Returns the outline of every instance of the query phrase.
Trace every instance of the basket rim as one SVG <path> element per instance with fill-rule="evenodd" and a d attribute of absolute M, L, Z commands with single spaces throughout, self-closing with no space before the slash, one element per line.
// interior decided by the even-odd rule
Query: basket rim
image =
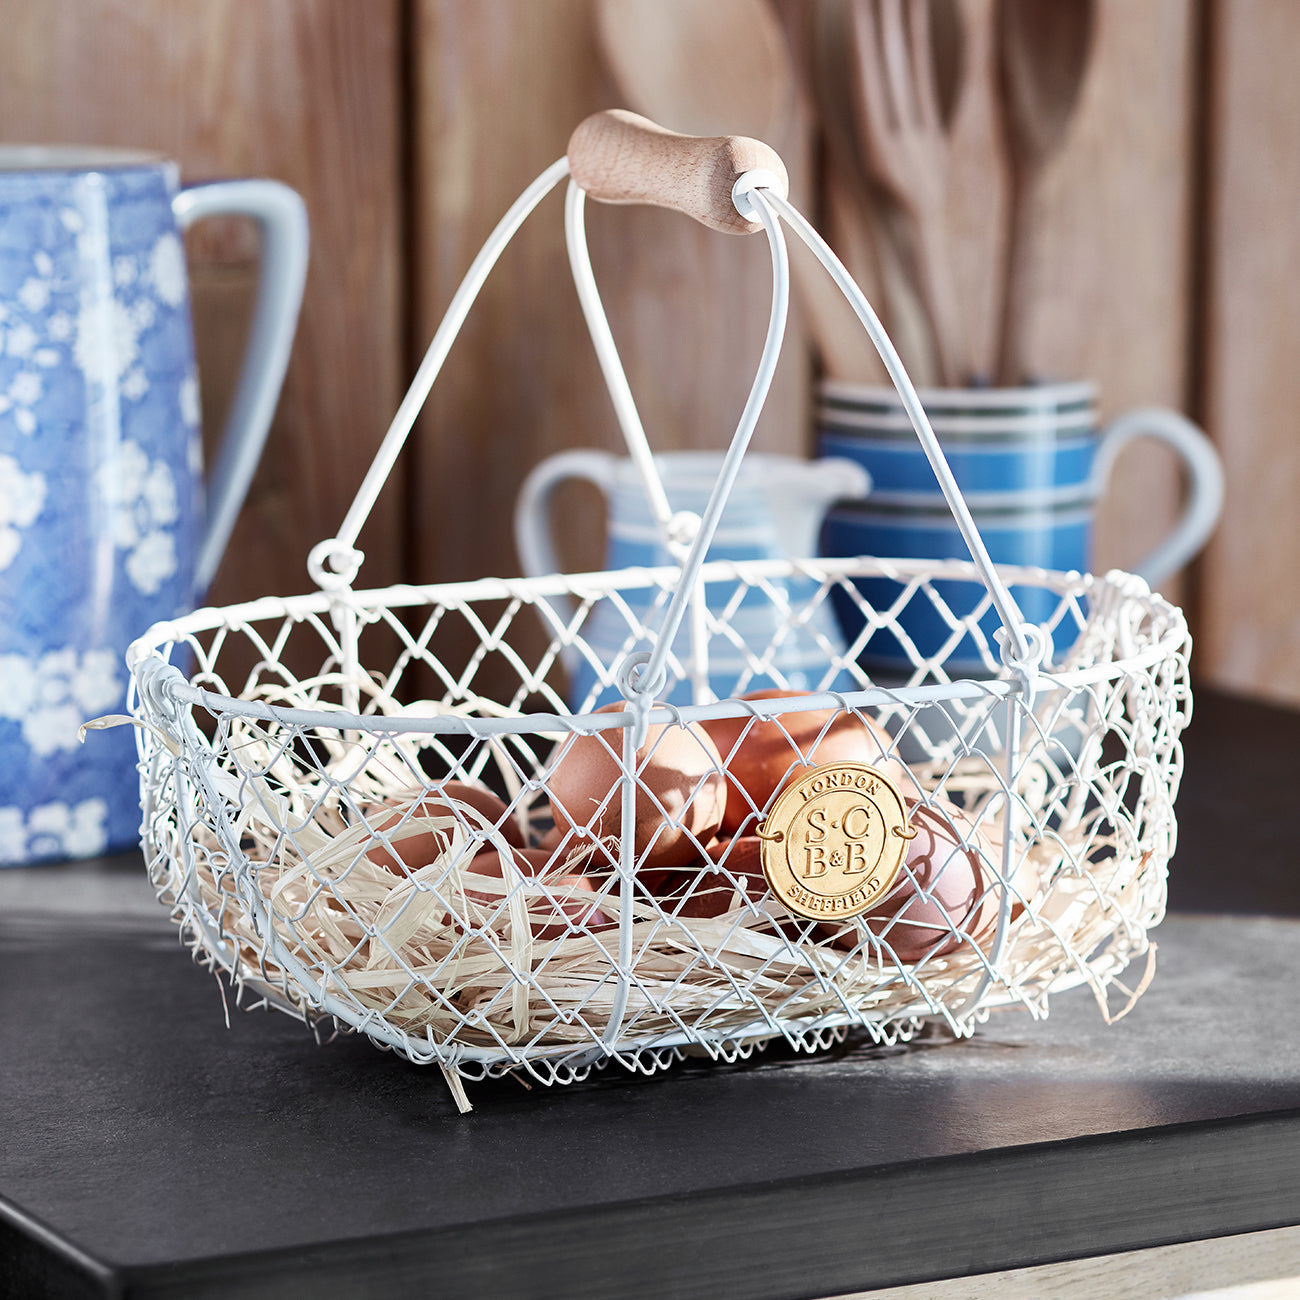
<path fill-rule="evenodd" d="M 611 585 L 628 590 L 664 585 L 680 575 L 676 565 L 515 579 L 492 578 L 422 585 L 403 584 L 368 590 L 321 591 L 288 597 L 266 597 L 236 605 L 203 607 L 185 616 L 156 623 L 129 646 L 126 659 L 133 685 L 140 686 L 143 663 L 165 660 L 163 649 L 190 634 L 263 618 L 323 615 L 340 608 L 358 612 L 447 601 L 460 604 L 485 599 L 526 599 L 607 593 Z M 583 713 L 538 711 L 501 716 L 383 714 L 281 707 L 195 686 L 170 664 L 166 693 L 176 704 L 201 707 L 213 716 L 243 716 L 293 726 L 387 734 L 458 734 L 479 737 L 619 729 L 628 727 L 636 716 L 632 709 Z M 982 697 L 1003 698 L 1024 693 L 1025 683 L 1014 669 L 1004 667 L 997 677 L 962 677 L 921 685 L 874 685 L 853 691 L 821 691 L 798 696 L 749 701 L 731 698 L 700 704 L 674 705 L 655 702 L 646 718 L 652 724 L 686 723 L 750 716 L 768 718 L 817 709 L 924 705 Z M 1169 615 L 1171 624 L 1144 650 L 1071 669 L 1040 669 L 1036 677 L 1044 687 L 1074 690 L 1157 664 L 1176 651 L 1187 637 L 1183 612 L 1133 575 L 1115 569 L 1103 576 L 1025 566 L 998 566 L 1008 584 L 1033 583 L 1083 595 L 1101 589 L 1112 591 L 1122 604 L 1148 605 Z M 865 563 L 882 566 L 882 575 L 980 581 L 973 561 L 854 558 L 712 562 L 700 569 L 702 579 L 757 578 L 797 574 L 808 577 L 853 574 Z M 137 691 L 137 713 L 150 692 Z"/>
<path fill-rule="evenodd" d="M 224 606 L 205 605 L 176 617 L 155 622 L 130 643 L 127 650 L 128 668 L 151 650 L 193 632 L 217 629 L 234 621 L 325 614 L 339 608 L 361 613 L 368 609 L 409 607 L 442 599 L 463 605 L 474 600 L 604 594 L 612 585 L 629 589 L 663 586 L 680 578 L 680 566 L 668 564 L 516 578 L 491 577 L 424 584 L 399 583 L 380 588 L 320 590 L 288 596 L 266 596 Z M 701 567 L 699 574 L 702 580 L 755 579 L 789 576 L 874 576 L 908 578 L 928 575 L 938 579 L 982 582 L 977 566 L 972 560 L 866 556 L 818 557 L 751 560 L 712 560 Z M 1135 595 L 1177 609 L 1137 576 L 1114 568 L 1103 575 L 1035 566 L 998 564 L 998 573 L 1012 583 L 1074 589 L 1081 595 L 1100 584 L 1115 586 L 1123 584 Z M 877 566 L 864 574 L 861 565 Z"/>

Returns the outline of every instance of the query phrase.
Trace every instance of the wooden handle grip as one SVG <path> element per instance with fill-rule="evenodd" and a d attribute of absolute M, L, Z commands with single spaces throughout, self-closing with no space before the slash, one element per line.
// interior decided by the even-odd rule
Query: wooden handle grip
<path fill-rule="evenodd" d="M 763 168 L 780 178 L 782 198 L 789 190 L 785 166 L 777 153 L 762 142 L 743 136 L 701 137 L 673 133 L 634 113 L 616 109 L 594 114 L 580 123 L 570 138 L 567 152 L 572 178 L 591 198 L 615 204 L 640 203 L 675 209 L 718 231 L 740 234 L 762 230 L 761 222 L 744 218 L 732 202 L 732 186 L 743 173 Z"/>

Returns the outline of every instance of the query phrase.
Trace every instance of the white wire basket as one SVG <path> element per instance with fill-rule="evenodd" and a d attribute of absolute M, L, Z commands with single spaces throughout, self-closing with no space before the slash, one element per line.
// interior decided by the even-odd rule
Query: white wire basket
<path fill-rule="evenodd" d="M 909 379 L 867 302 L 826 245 L 785 198 L 781 162 L 754 141 L 685 141 L 618 113 L 592 119 L 501 220 L 460 287 L 338 535 L 312 551 L 316 593 L 203 611 L 151 628 L 128 652 L 142 771 L 143 845 L 152 881 L 198 960 L 227 973 L 243 1005 L 276 1007 L 318 1027 L 355 1031 L 417 1063 L 438 1064 L 463 1110 L 466 1081 L 517 1072 L 544 1083 L 572 1081 L 609 1062 L 646 1073 L 689 1055 L 733 1061 L 776 1039 L 812 1051 L 863 1028 L 879 1043 L 909 1038 L 931 1021 L 965 1036 L 999 1007 L 1047 1015 L 1049 995 L 1085 983 L 1109 1020 L 1128 1008 L 1152 975 L 1150 930 L 1163 916 L 1181 762 L 1180 733 L 1191 711 L 1183 614 L 1133 577 L 999 568 L 990 562 Z M 566 229 L 574 277 L 621 427 L 678 562 L 661 568 L 358 591 L 356 538 L 482 282 L 521 221 L 567 176 Z M 795 559 L 705 562 L 705 552 L 762 406 L 784 334 L 788 281 L 783 221 L 822 259 L 881 353 L 971 550 L 971 560 Z M 773 309 L 757 376 L 703 519 L 672 517 L 607 327 L 586 254 L 582 209 L 585 196 L 661 201 L 766 234 L 773 259 Z M 848 756 L 898 793 L 913 835 L 889 892 L 852 916 L 780 898 L 761 864 L 775 804 L 796 784 L 840 771 Z M 651 146 L 684 150 L 669 171 L 709 177 L 708 197 L 664 198 L 652 169 L 630 186 L 603 166 L 611 130 L 619 159 Z M 824 672 L 810 690 L 781 693 L 780 644 L 795 631 L 824 628 L 828 603 L 850 631 L 842 643 L 826 635 Z M 862 667 L 877 636 L 903 649 L 908 671 L 884 684 Z M 736 610 L 758 601 L 776 612 L 767 644 L 746 643 L 734 632 Z M 618 657 L 583 639 L 595 618 L 626 628 Z M 757 791 L 739 772 L 758 753 L 777 777 Z M 595 684 L 577 704 L 566 696 L 575 657 Z M 738 667 L 725 695 L 709 672 L 710 653 Z M 920 609 L 939 637 L 923 646 L 909 632 Z M 658 703 L 680 682 L 692 683 L 691 704 Z M 949 675 L 957 651 L 984 671 Z M 320 664 L 314 675 L 295 676 L 285 662 Z M 1141 979 L 1121 981 L 1141 956 Z"/>

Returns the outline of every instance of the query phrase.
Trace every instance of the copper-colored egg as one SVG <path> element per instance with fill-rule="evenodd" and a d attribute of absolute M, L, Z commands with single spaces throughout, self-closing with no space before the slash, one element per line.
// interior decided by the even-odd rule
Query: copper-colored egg
<path fill-rule="evenodd" d="M 725 807 L 725 780 L 719 753 L 707 734 L 697 725 L 653 724 L 637 756 L 634 842 L 641 870 L 683 866 L 699 857 L 699 846 L 714 837 Z M 547 784 L 555 826 L 573 832 L 578 845 L 617 840 L 621 829 L 621 731 L 616 729 L 588 735 L 573 734 L 563 741 Z M 603 707 L 600 712 L 619 712 L 626 707 L 621 702 Z M 606 846 L 601 853 L 607 861 L 613 861 L 618 850 Z"/>
<path fill-rule="evenodd" d="M 719 834 L 733 836 L 743 830 L 751 833 L 775 794 L 807 765 L 849 761 L 871 764 L 908 794 L 917 788 L 905 764 L 887 755 L 892 741 L 885 730 L 858 714 L 836 710 L 812 710 L 761 721 L 747 717 L 712 720 L 701 724 L 713 739 L 728 771 L 727 802 Z M 771 688 L 752 692 L 739 698 L 750 701 L 799 698 L 811 692 Z"/>
<path fill-rule="evenodd" d="M 572 841 L 567 828 L 559 826 L 553 826 L 538 837 L 536 847 L 543 850 L 549 854 L 554 854 L 560 850 L 567 837 Z"/>
<path fill-rule="evenodd" d="M 946 801 L 929 808 L 913 804 L 910 809 L 911 822 L 918 832 L 894 888 L 863 918 L 872 931 L 886 940 L 902 962 L 912 962 L 927 954 L 942 955 L 956 949 L 962 941 L 952 930 L 957 929 L 987 952 L 995 936 L 1005 890 L 1001 880 L 1002 842 L 1000 822 L 981 823 L 978 829 L 963 811 Z M 1009 921 L 1015 922 L 1042 888 L 1038 868 L 1032 860 L 1023 856 L 1012 872 Z M 855 948 L 861 936 L 855 925 L 823 926 L 820 932 L 830 936 L 837 947 Z M 922 887 L 933 895 L 930 901 L 917 897 Z M 964 839 L 969 848 L 962 850 L 959 842 Z M 892 928 L 887 925 L 891 916 L 896 922 Z"/>
<path fill-rule="evenodd" d="M 374 862 L 400 874 L 416 870 L 436 860 L 450 845 L 452 832 L 408 828 L 409 817 L 455 817 L 463 827 L 480 836 L 487 832 L 482 819 L 497 830 L 510 846 L 523 848 L 523 835 L 504 802 L 486 787 L 466 782 L 450 780 L 421 798 L 412 807 L 411 797 L 390 803 L 391 813 L 382 808 L 366 810 L 368 819 L 374 830 L 385 832 L 393 848 L 389 849 L 377 836 L 363 851 Z M 479 817 L 467 813 L 465 809 L 472 809 Z"/>
<path fill-rule="evenodd" d="M 543 890 L 525 885 L 530 929 L 534 938 L 541 940 L 564 938 L 576 928 L 595 929 L 611 925 L 610 918 L 598 907 L 597 886 L 592 877 L 580 871 L 568 871 L 549 854 L 540 849 L 515 849 L 510 862 L 523 876 L 544 881 L 548 891 L 557 897 L 551 900 Z M 473 875 L 508 878 L 499 851 L 494 849 L 480 853 L 473 858 L 467 869 Z M 470 897 L 488 906 L 501 905 L 501 896 L 467 887 L 465 893 Z"/>
<path fill-rule="evenodd" d="M 981 824 L 985 855 L 991 865 L 990 880 L 991 887 L 982 901 L 977 915 L 970 927 L 972 934 L 987 950 L 995 934 L 1004 891 L 1001 876 L 1003 852 L 1002 822 L 999 818 Z M 1041 879 L 1037 864 L 1022 853 L 1013 867 L 1009 893 L 1010 898 L 1009 921 L 1015 922 L 1024 912 L 1028 901 L 1036 898 L 1041 889 Z"/>
<path fill-rule="evenodd" d="M 734 910 L 745 901 L 758 902 L 769 893 L 761 862 L 762 842 L 757 836 L 749 836 L 734 840 L 718 841 L 709 846 L 709 858 L 697 868 L 654 873 L 645 882 L 666 913 L 686 918 L 713 918 Z M 743 889 L 743 900 L 737 884 Z"/>
<path fill-rule="evenodd" d="M 992 922 L 997 922 L 996 889 L 987 891 L 990 882 L 979 852 L 989 852 L 981 831 L 977 830 L 959 809 L 943 800 L 932 805 L 911 804 L 908 817 L 916 835 L 909 843 L 904 862 L 891 889 L 869 908 L 862 921 L 903 963 L 912 963 L 926 956 L 939 956 L 952 952 L 964 941 L 958 930 L 978 941 L 986 933 L 990 918 L 987 899 L 993 899 Z M 844 947 L 849 934 L 843 933 L 836 943 Z"/>

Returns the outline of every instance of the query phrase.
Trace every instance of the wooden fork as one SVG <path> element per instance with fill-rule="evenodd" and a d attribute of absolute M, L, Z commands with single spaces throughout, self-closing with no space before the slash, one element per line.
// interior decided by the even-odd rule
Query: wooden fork
<path fill-rule="evenodd" d="M 931 28 L 930 0 L 849 0 L 849 31 L 863 165 L 876 185 L 888 195 L 904 234 L 903 255 L 929 324 L 940 383 L 953 387 L 969 380 L 969 364 L 944 225 L 949 139 L 937 84 Z"/>

